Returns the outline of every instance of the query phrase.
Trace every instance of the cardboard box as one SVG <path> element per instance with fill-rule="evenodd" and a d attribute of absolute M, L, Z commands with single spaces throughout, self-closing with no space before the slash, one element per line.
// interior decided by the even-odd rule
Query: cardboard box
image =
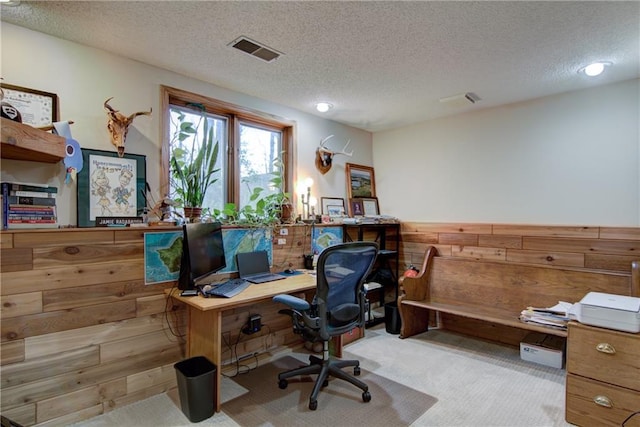
<path fill-rule="evenodd" d="M 556 368 L 562 368 L 564 363 L 565 356 L 564 354 L 566 343 L 566 339 L 562 337 L 540 333 L 529 333 L 520 344 L 520 355 L 522 360 L 528 361 Z"/>

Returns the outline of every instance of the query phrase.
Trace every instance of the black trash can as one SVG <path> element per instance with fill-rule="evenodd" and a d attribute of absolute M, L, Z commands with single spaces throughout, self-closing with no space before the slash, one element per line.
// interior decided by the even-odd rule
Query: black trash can
<path fill-rule="evenodd" d="M 387 333 L 394 334 L 399 334 L 401 326 L 401 320 L 398 308 L 396 302 L 392 302 L 385 304 L 385 328 Z"/>
<path fill-rule="evenodd" d="M 176 370 L 180 402 L 182 411 L 191 422 L 199 422 L 211 417 L 215 412 L 214 404 L 217 391 L 215 388 L 216 365 L 203 356 L 196 356 L 177 363 L 173 366 Z"/>

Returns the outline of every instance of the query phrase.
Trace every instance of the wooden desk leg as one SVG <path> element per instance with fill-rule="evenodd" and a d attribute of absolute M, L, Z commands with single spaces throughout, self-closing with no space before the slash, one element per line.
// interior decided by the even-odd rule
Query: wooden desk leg
<path fill-rule="evenodd" d="M 188 357 L 200 356 L 201 355 L 206 357 L 216 366 L 215 385 L 216 389 L 214 406 L 216 412 L 220 412 L 221 408 L 220 398 L 221 390 L 221 335 L 222 313 L 218 310 L 213 310 L 203 311 L 193 307 L 189 307 L 189 317 L 187 347 Z"/>

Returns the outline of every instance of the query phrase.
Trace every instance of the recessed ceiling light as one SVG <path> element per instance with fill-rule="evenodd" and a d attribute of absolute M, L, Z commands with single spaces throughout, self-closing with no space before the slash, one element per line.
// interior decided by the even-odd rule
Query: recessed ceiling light
<path fill-rule="evenodd" d="M 580 69 L 579 71 L 590 77 L 594 77 L 599 75 L 603 73 L 604 68 L 613 64 L 610 62 L 594 62 Z"/>
<path fill-rule="evenodd" d="M 316 104 L 316 110 L 323 113 L 328 111 L 333 108 L 333 105 L 329 103 L 325 102 L 320 102 Z"/>
<path fill-rule="evenodd" d="M 20 0 L 0 0 L 0 4 L 7 6 L 17 6 L 21 4 Z"/>

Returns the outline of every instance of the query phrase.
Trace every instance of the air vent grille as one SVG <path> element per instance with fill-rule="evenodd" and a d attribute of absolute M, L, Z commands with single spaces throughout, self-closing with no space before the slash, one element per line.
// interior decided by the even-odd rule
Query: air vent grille
<path fill-rule="evenodd" d="M 243 36 L 241 36 L 228 45 L 232 47 L 266 62 L 272 62 L 278 58 L 283 54 L 262 44 Z"/>

